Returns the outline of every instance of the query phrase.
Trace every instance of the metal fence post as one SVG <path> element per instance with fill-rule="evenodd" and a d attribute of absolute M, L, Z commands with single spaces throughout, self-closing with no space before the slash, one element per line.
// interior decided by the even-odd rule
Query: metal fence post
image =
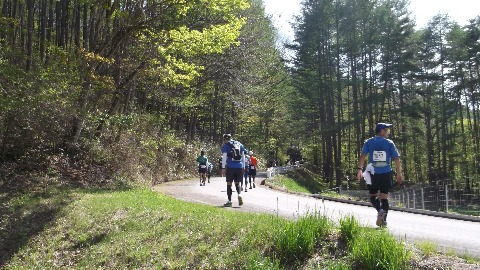
<path fill-rule="evenodd" d="M 408 190 L 407 193 L 407 208 L 410 208 L 410 198 Z"/>
<path fill-rule="evenodd" d="M 403 191 L 402 195 L 402 199 L 403 207 L 406 208 L 405 199 L 405 194 Z"/>
<path fill-rule="evenodd" d="M 448 185 L 445 185 L 445 189 L 446 203 L 446 212 L 450 211 L 449 210 L 449 204 L 448 189 Z"/>
<path fill-rule="evenodd" d="M 421 197 L 422 205 L 422 209 L 425 210 L 425 206 L 424 195 L 424 189 L 422 186 L 421 191 Z"/>
<path fill-rule="evenodd" d="M 413 190 L 413 209 L 416 209 L 416 201 L 415 190 Z"/>

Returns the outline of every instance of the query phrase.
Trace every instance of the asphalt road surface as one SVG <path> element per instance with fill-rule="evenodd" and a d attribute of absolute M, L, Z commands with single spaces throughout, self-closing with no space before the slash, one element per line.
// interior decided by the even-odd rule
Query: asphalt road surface
<path fill-rule="evenodd" d="M 227 208 L 236 211 L 243 211 L 273 214 L 289 218 L 294 218 L 309 212 L 317 211 L 327 214 L 333 221 L 338 221 L 341 216 L 353 214 L 365 226 L 375 227 L 376 211 L 370 207 L 347 204 L 303 196 L 288 194 L 270 189 L 260 184 L 263 177 L 256 180 L 257 184 L 255 189 L 248 189 L 248 192 L 241 192 L 245 204 L 239 208 L 235 188 L 232 196 L 233 208 Z M 388 217 L 388 229 L 392 234 L 409 242 L 413 242 L 425 240 L 437 242 L 441 249 L 453 248 L 460 253 L 466 252 L 480 258 L 480 223 L 456 220 L 401 212 L 390 210 Z M 199 186 L 199 180 L 189 180 L 169 182 L 156 186 L 155 190 L 171 196 L 181 200 L 221 207 L 227 201 L 226 186 L 225 178 L 217 177 L 212 177 L 211 182 L 203 186 Z"/>

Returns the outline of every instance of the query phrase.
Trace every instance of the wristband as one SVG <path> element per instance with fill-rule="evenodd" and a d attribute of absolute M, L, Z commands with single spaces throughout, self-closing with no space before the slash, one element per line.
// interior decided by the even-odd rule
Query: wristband
<path fill-rule="evenodd" d="M 363 170 L 364 169 L 360 167 L 356 168 L 359 170 Z"/>

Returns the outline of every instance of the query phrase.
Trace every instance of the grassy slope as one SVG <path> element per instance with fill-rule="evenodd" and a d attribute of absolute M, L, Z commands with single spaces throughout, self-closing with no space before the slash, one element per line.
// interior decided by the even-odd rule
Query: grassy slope
<path fill-rule="evenodd" d="M 309 193 L 311 194 L 320 192 L 328 189 L 328 184 L 324 182 L 319 174 L 311 167 L 305 166 L 289 172 L 285 175 L 277 175 L 272 183 L 275 186 L 291 191 L 303 193 Z"/>
<path fill-rule="evenodd" d="M 228 268 L 241 265 L 245 266 L 245 262 L 272 248 L 274 232 L 271 227 L 287 221 L 270 216 L 235 212 L 212 207 L 186 203 L 146 190 L 133 190 L 120 192 L 76 192 L 67 196 L 78 198 L 74 201 L 64 197 L 64 201 L 72 202 L 57 209 L 54 219 L 45 222 L 44 230 L 29 234 L 31 238 L 16 249 L 7 267 L 24 269 L 74 266 L 82 268 L 122 268 L 126 266 L 132 268 L 179 268 L 198 267 L 211 269 Z M 15 202 L 9 202 L 17 208 L 15 215 L 23 216 L 28 214 L 33 205 L 51 204 L 52 209 L 58 204 L 49 198 L 23 197 Z M 19 236 L 23 235 L 22 231 L 29 228 L 6 228 L 17 232 L 3 232 L 4 236 L 12 233 Z"/>
<path fill-rule="evenodd" d="M 372 251 L 371 239 L 384 239 L 399 252 L 406 250 L 404 246 L 382 231 L 358 229 L 348 222 L 340 230 L 324 217 L 315 215 L 303 218 L 298 221 L 287 220 L 268 215 L 253 214 L 227 210 L 221 208 L 182 202 L 148 190 L 138 189 L 119 191 L 99 191 L 91 190 L 50 188 L 46 190 L 15 196 L 0 196 L 0 207 L 2 218 L 0 225 L 0 265 L 8 269 L 63 269 L 67 268 L 94 269 L 142 268 L 155 269 L 262 269 L 289 268 L 296 269 L 300 266 L 311 269 L 351 269 L 351 264 L 366 270 L 371 265 L 390 263 L 385 258 L 399 257 Z M 409 265 L 407 252 L 399 261 L 395 269 L 400 269 Z M 344 240 L 361 238 L 352 246 Z M 394 269 L 390 266 L 383 269 Z"/>

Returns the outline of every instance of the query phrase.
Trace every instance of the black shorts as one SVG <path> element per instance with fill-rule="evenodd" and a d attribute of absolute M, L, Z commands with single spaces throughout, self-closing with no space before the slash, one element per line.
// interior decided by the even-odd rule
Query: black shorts
<path fill-rule="evenodd" d="M 381 193 L 388 194 L 389 190 L 389 189 L 393 187 L 393 178 L 392 172 L 381 174 L 376 174 L 372 175 L 372 183 L 371 185 L 367 185 L 369 190 L 370 195 L 371 194 L 377 194 L 379 190 L 380 192 Z"/>
<path fill-rule="evenodd" d="M 249 175 L 254 176 L 256 176 L 256 169 L 250 169 L 249 171 Z"/>
<path fill-rule="evenodd" d="M 202 173 L 207 173 L 207 165 L 202 165 L 201 163 L 198 167 L 198 172 L 204 174 Z"/>
<path fill-rule="evenodd" d="M 226 171 L 226 182 L 242 182 L 244 173 L 242 168 L 227 168 Z"/>

